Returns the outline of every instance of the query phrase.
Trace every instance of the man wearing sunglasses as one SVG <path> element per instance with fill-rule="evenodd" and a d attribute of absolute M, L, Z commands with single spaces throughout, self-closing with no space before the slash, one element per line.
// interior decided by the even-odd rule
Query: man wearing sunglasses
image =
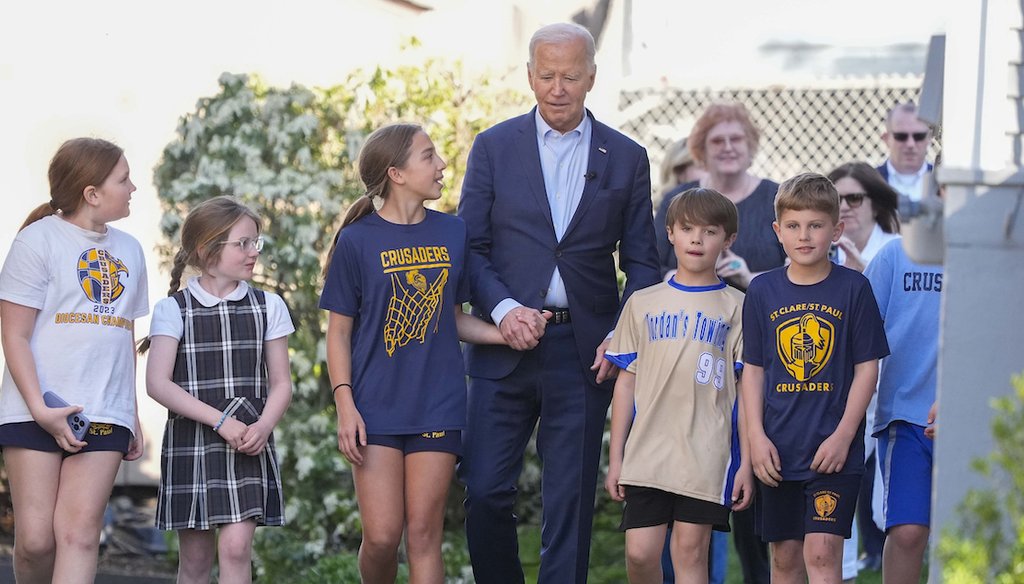
<path fill-rule="evenodd" d="M 930 126 L 917 117 L 917 108 L 913 102 L 897 104 L 888 114 L 886 120 L 886 129 L 882 136 L 889 150 L 889 159 L 877 169 L 892 187 L 901 195 L 918 202 L 923 195 L 924 179 L 925 175 L 932 170 L 932 164 L 928 163 L 925 159 L 933 134 Z"/>

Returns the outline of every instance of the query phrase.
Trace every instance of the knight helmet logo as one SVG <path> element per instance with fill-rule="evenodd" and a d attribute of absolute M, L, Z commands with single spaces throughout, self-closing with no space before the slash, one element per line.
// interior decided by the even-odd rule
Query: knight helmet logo
<path fill-rule="evenodd" d="M 823 369 L 833 353 L 835 333 L 832 323 L 825 319 L 816 317 L 813 313 L 808 312 L 781 323 L 776 329 L 777 349 L 779 357 L 788 371 L 796 381 L 808 381 Z"/>

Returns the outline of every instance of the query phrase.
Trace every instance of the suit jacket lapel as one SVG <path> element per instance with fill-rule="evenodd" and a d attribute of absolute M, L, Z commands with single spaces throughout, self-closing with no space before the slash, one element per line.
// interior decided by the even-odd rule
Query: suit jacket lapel
<path fill-rule="evenodd" d="M 551 210 L 545 188 L 537 140 L 537 133 L 534 109 L 531 113 L 525 116 L 525 123 L 520 127 L 515 150 L 519 153 L 524 172 L 528 179 L 530 189 L 552 234 L 554 234 L 554 229 Z"/>
<path fill-rule="evenodd" d="M 591 204 L 597 192 L 606 179 L 606 169 L 609 156 L 607 144 L 607 137 L 602 128 L 588 111 L 587 115 L 591 116 L 592 131 L 587 174 L 594 177 L 585 181 L 583 192 L 579 203 L 562 239 L 565 240 L 579 223 Z"/>

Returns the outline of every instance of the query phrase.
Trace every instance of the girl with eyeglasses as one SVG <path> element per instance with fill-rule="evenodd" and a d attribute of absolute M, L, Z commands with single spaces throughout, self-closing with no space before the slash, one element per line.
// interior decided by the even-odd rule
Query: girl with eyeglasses
<path fill-rule="evenodd" d="M 215 556 L 219 565 L 219 582 L 251 582 L 251 551 L 255 527 L 284 525 L 284 508 L 280 475 L 272 432 L 290 403 L 292 389 L 287 337 L 295 330 L 284 302 L 279 295 L 248 285 L 263 246 L 260 217 L 231 197 L 220 196 L 203 202 L 190 211 L 181 228 L 181 247 L 174 258 L 169 296 L 156 303 L 151 328 L 146 380 L 149 396 L 169 409 L 161 453 L 161 476 L 156 517 L 157 527 L 179 532 L 179 583 L 209 582 Z M 182 275 L 188 265 L 200 271 L 179 290 Z"/>
<path fill-rule="evenodd" d="M 840 197 L 840 220 L 844 222 L 844 233 L 837 243 L 838 249 L 836 263 L 863 272 L 870 261 L 887 242 L 899 237 L 898 194 L 889 186 L 876 169 L 863 162 L 851 162 L 836 168 L 827 176 L 835 185 Z"/>
<path fill-rule="evenodd" d="M 108 224 L 128 216 L 131 196 L 135 189 L 122 148 L 105 140 L 77 137 L 62 144 L 49 164 L 49 201 L 34 209 L 18 232 L 0 273 L 0 327 L 6 364 L 0 394 L 0 438 L 15 520 L 14 571 L 17 582 L 91 583 L 95 576 L 103 516 L 121 460 L 136 460 L 143 455 L 143 439 L 137 414 L 134 351 L 134 321 L 149 312 L 145 254 L 134 237 Z M 70 423 L 79 426 L 82 416 L 92 421 L 85 433 L 71 431 Z M 60 408 L 47 401 L 46 391 L 58 395 L 66 403 Z"/>

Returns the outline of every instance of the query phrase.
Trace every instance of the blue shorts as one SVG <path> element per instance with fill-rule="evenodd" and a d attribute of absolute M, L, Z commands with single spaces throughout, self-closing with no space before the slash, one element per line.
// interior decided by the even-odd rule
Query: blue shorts
<path fill-rule="evenodd" d="M 908 524 L 929 526 L 932 483 L 933 453 L 933 441 L 924 435 L 924 427 L 898 420 L 893 422 L 877 434 L 879 457 L 883 482 L 883 507 L 886 530 L 894 526 Z"/>
<path fill-rule="evenodd" d="M 462 456 L 462 446 L 461 431 L 455 430 L 443 430 L 439 431 L 427 432 L 418 434 L 398 435 L 368 434 L 366 443 L 398 449 L 406 455 L 418 452 L 440 452 L 454 454 L 457 458 Z"/>
<path fill-rule="evenodd" d="M 63 452 L 65 457 L 87 452 L 108 451 L 115 451 L 127 454 L 132 435 L 127 428 L 113 424 L 92 422 L 83 441 L 88 443 L 78 453 L 70 453 L 62 450 L 51 435 L 34 421 L 4 424 L 0 425 L 0 447 L 17 447 L 46 452 Z"/>
<path fill-rule="evenodd" d="M 860 484 L 861 474 L 821 474 L 806 480 L 782 481 L 778 487 L 770 487 L 758 481 L 758 495 L 755 499 L 755 519 L 758 532 L 765 543 L 790 540 L 803 540 L 807 533 L 826 533 L 840 536 L 845 539 L 850 537 Z"/>

